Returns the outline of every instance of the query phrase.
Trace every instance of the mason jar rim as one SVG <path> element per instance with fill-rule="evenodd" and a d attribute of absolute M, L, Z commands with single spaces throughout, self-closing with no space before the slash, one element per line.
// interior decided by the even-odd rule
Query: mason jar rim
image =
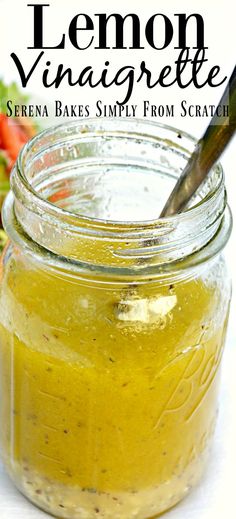
<path fill-rule="evenodd" d="M 217 181 L 207 195 L 194 205 L 183 212 L 166 218 L 140 221 L 132 221 L 107 220 L 74 213 L 57 206 L 44 198 L 33 188 L 25 172 L 25 166 L 27 161 L 62 143 L 66 140 L 73 143 L 72 135 L 75 140 L 85 135 L 105 136 L 112 132 L 113 137 L 131 135 L 129 128 L 133 128 L 133 136 L 152 139 L 154 142 L 160 138 L 153 132 L 166 131 L 173 135 L 181 135 L 183 140 L 196 144 L 196 139 L 187 133 L 164 124 L 141 119 L 117 119 L 113 118 L 95 119 L 82 119 L 51 127 L 41 132 L 28 142 L 21 151 L 11 177 L 11 184 L 14 197 L 9 197 L 3 212 L 3 219 L 6 230 L 11 234 L 7 220 L 11 208 L 15 213 L 12 218 L 17 220 L 24 229 L 24 240 L 26 244 L 28 234 L 28 248 L 31 240 L 48 252 L 54 254 L 53 261 L 62 265 L 64 256 L 66 264 L 83 271 L 95 270 L 99 273 L 126 275 L 133 270 L 135 275 L 153 275 L 161 272 L 198 264 L 217 254 L 225 244 L 229 236 L 231 228 L 231 215 L 227 204 L 224 186 L 224 174 L 221 166 L 217 164 L 212 171 L 217 171 Z M 133 246 L 122 252 L 121 257 L 125 260 L 121 267 L 111 264 L 101 265 L 92 265 L 88 262 L 62 254 L 57 250 L 48 249 L 31 234 L 30 223 L 26 229 L 20 215 L 22 207 L 27 208 L 29 214 L 38 217 L 38 225 L 49 222 L 61 227 L 61 231 L 90 236 L 96 240 L 108 237 L 124 240 L 130 239 L 139 241 L 138 248 Z M 190 222 L 196 233 L 203 236 L 201 245 L 194 251 L 181 257 L 181 266 L 177 267 L 180 258 L 176 261 L 158 262 L 158 255 L 161 249 L 162 257 L 164 252 L 182 246 L 184 239 L 187 251 L 188 242 L 191 242 L 191 236 L 180 235 L 165 248 L 157 243 L 158 239 L 176 227 L 190 226 Z M 140 265 L 129 265 L 126 261 L 137 258 L 141 255 L 145 257 L 147 261 Z M 187 151 L 179 140 L 178 149 Z M 168 146 L 176 144 L 166 139 Z M 145 133 L 140 132 L 140 128 L 146 129 Z M 211 215 L 211 221 L 206 218 Z M 188 262 L 183 261 L 187 256 Z M 197 222 L 199 229 L 195 228 Z M 154 262 L 149 260 L 154 257 Z M 14 239 L 18 239 L 15 233 Z"/>
<path fill-rule="evenodd" d="M 84 215 L 72 213 L 69 211 L 59 207 L 49 201 L 42 198 L 40 196 L 31 186 L 24 173 L 24 160 L 27 159 L 27 154 L 28 150 L 32 149 L 39 139 L 44 136 L 48 136 L 56 131 L 61 129 L 66 130 L 67 128 L 80 127 L 86 129 L 87 125 L 84 119 L 79 119 L 81 120 L 72 121 L 52 126 L 40 132 L 26 143 L 21 150 L 16 163 L 17 173 L 25 187 L 31 196 L 41 198 L 45 208 L 49 207 L 58 214 L 65 214 L 68 218 L 72 215 L 79 220 L 83 220 L 92 223 L 107 224 L 107 220 L 100 218 L 84 216 Z M 224 182 L 224 174 L 223 169 L 220 163 L 218 163 L 211 169 L 218 168 L 221 174 L 219 184 L 215 186 L 205 199 L 201 199 L 190 207 L 188 207 L 182 212 L 166 217 L 160 218 L 163 222 L 171 219 L 173 222 L 175 219 L 182 220 L 187 218 L 189 213 L 192 215 L 200 209 L 206 202 L 212 198 Z M 178 129 L 166 124 L 132 117 L 128 119 L 123 118 L 122 123 L 127 124 L 134 123 L 138 125 L 144 125 L 151 128 L 161 128 L 180 135 L 191 141 L 195 144 L 197 143 L 197 139 L 187 132 Z M 109 223 L 115 226 L 122 226 L 127 227 L 131 226 L 140 227 L 152 225 L 152 226 L 160 219 L 158 218 L 150 220 L 139 220 L 126 222 L 121 220 L 109 220 Z M 99 121 L 103 124 L 112 121 L 116 124 L 120 124 L 120 120 L 113 117 L 109 118 L 99 118 Z M 88 118 L 88 124 L 99 126 L 98 118 Z"/>

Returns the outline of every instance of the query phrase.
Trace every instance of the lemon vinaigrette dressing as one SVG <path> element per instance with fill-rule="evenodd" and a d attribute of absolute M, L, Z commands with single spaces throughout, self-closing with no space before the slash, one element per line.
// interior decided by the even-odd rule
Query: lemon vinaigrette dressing
<path fill-rule="evenodd" d="M 231 223 L 226 201 L 221 167 L 216 167 L 192 208 L 182 214 L 168 219 L 158 220 L 161 207 L 194 146 L 194 140 L 172 129 L 144 122 L 103 120 L 65 125 L 42 133 L 24 149 L 12 178 L 12 193 L 6 200 L 3 217 L 10 241 L 4 253 L 1 268 L 0 367 L 1 401 L 0 408 L 2 456 L 7 469 L 18 488 L 35 504 L 56 516 L 65 518 L 148 519 L 175 505 L 199 480 L 206 465 L 217 414 L 220 366 L 226 331 L 230 297 L 230 284 L 221 251 L 229 235 Z"/>

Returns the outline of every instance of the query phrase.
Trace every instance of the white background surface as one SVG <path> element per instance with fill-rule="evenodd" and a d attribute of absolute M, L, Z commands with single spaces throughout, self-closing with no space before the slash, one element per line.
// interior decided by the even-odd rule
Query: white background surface
<path fill-rule="evenodd" d="M 227 342 L 223 363 L 220 411 L 210 464 L 206 474 L 200 485 L 181 503 L 165 515 L 165 519 L 235 519 L 236 416 L 236 353 L 235 344 L 236 340 L 235 319 L 236 298 L 233 291 L 233 296 Z M 200 12 L 205 18 L 206 43 L 209 47 L 209 59 L 212 65 L 220 64 L 224 73 L 228 75 L 233 68 L 235 57 L 235 15 L 232 0 L 216 1 L 178 0 L 178 7 L 175 0 L 159 0 L 158 11 L 172 16 L 174 12 Z M 0 72 L 9 81 L 18 77 L 9 58 L 10 52 L 15 51 L 23 58 L 25 63 L 31 64 L 33 53 L 26 50 L 32 36 L 32 20 L 24 0 L 0 0 L 0 11 L 4 10 L 5 23 L 1 26 L 0 41 L 1 56 Z M 111 2 L 106 0 L 88 0 L 85 5 L 75 0 L 70 0 L 70 9 L 68 3 L 61 0 L 51 0 L 51 11 L 48 25 L 50 37 L 59 42 L 61 32 L 66 30 L 66 24 L 77 12 L 111 12 Z M 47 515 L 33 507 L 13 486 L 5 474 L 0 463 L 0 519 L 46 519 Z M 82 64 L 88 61 L 92 64 L 103 64 L 106 59 L 113 60 L 117 69 L 125 63 L 137 64 L 144 58 L 153 69 L 155 64 L 159 69 L 166 63 L 171 63 L 174 55 L 172 47 L 159 54 L 149 50 L 121 53 L 117 51 L 110 52 L 108 56 L 93 50 L 79 56 Z M 217 103 L 223 88 L 196 91 L 190 88 L 183 92 L 175 89 L 144 91 L 139 87 L 134 92 L 133 103 L 137 103 L 142 99 L 148 99 L 156 103 L 177 103 L 184 98 L 193 103 Z M 67 102 L 94 103 L 95 98 L 100 98 L 107 102 L 114 103 L 117 97 L 117 91 L 111 90 L 104 92 L 81 90 L 78 96 L 78 91 L 61 88 L 59 95 L 50 91 L 44 92 L 40 85 L 40 77 L 36 76 L 28 90 L 41 97 L 50 98 L 62 98 Z M 229 200 L 236 220 L 236 138 L 221 159 L 225 170 Z M 176 118 L 161 121 L 187 131 L 197 137 L 201 135 L 207 124 L 207 119 L 180 118 L 177 113 Z M 129 0 L 129 11 L 137 12 L 143 20 L 157 12 L 157 2 L 152 0 L 137 4 L 137 0 Z M 234 230 L 226 252 L 233 279 L 233 285 L 236 286 L 236 231 Z M 78 53 L 68 45 L 67 50 L 57 52 L 57 61 L 69 61 L 78 66 Z M 122 14 L 127 13 L 127 1 L 119 0 L 119 8 L 114 9 Z M 51 51 L 50 59 L 55 60 L 55 52 Z M 11 16 L 14 8 L 14 17 Z"/>

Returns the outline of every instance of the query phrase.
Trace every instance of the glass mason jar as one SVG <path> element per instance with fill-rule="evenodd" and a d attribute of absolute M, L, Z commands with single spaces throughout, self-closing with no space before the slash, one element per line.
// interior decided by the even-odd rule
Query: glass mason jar
<path fill-rule="evenodd" d="M 47 130 L 30 141 L 22 151 L 11 178 L 12 192 L 8 195 L 3 212 L 4 225 L 10 240 L 3 255 L 1 268 L 0 323 L 1 452 L 6 468 L 18 488 L 35 504 L 58 517 L 69 519 L 144 519 L 153 517 L 176 504 L 198 481 L 206 464 L 216 420 L 220 365 L 225 338 L 231 290 L 222 252 L 231 231 L 231 216 L 227 204 L 222 168 L 217 165 L 189 209 L 181 214 L 158 220 L 161 209 L 195 145 L 194 139 L 172 128 L 138 120 L 97 120 L 70 123 Z"/>

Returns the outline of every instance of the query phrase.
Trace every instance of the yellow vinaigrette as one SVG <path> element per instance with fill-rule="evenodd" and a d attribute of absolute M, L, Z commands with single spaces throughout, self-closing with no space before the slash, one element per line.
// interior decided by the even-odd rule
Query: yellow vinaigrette
<path fill-rule="evenodd" d="M 77 506 L 88 508 L 88 518 L 98 517 L 127 519 L 149 517 L 173 505 L 200 478 L 215 423 L 217 405 L 216 396 L 221 358 L 228 312 L 218 279 L 223 267 L 221 262 L 213 266 L 215 276 L 202 277 L 166 285 L 132 283 L 122 288 L 107 284 L 103 286 L 57 276 L 40 268 L 32 262 L 13 255 L 6 264 L 1 297 L 0 359 L 1 373 L 1 439 L 3 453 L 8 469 L 16 481 L 21 480 L 25 492 L 35 501 L 64 517 L 63 510 L 72 517 L 78 517 Z"/>

